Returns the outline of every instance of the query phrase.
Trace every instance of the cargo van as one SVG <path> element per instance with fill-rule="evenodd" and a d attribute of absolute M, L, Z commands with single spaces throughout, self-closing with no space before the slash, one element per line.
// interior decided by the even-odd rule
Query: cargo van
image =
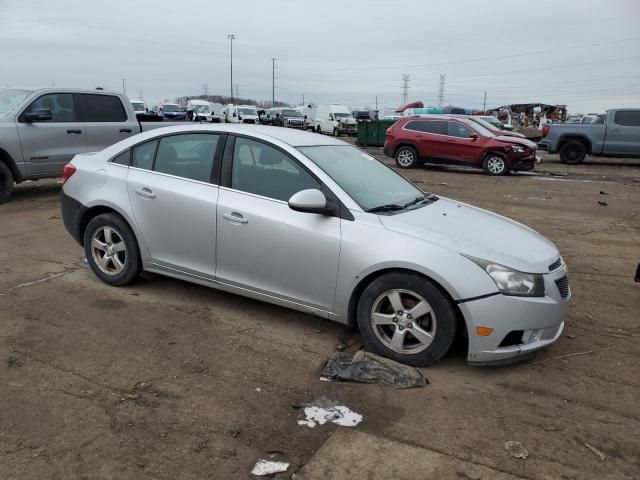
<path fill-rule="evenodd" d="M 357 124 L 350 111 L 346 106 L 337 104 L 331 104 L 327 105 L 319 105 L 315 106 L 311 105 L 307 115 L 307 125 L 318 133 L 322 133 L 331 134 L 335 136 L 339 136 L 345 134 L 351 136 L 356 134 Z"/>
<path fill-rule="evenodd" d="M 147 113 L 147 109 L 144 101 L 140 100 L 130 100 L 130 102 L 136 115 L 142 114 L 146 114 Z"/>
<path fill-rule="evenodd" d="M 228 104 L 224 112 L 225 123 L 232 123 L 259 124 L 259 119 L 256 107 L 251 105 L 236 105 Z"/>

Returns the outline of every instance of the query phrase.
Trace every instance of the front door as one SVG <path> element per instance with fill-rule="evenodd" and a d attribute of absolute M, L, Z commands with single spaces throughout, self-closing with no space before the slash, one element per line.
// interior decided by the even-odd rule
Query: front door
<path fill-rule="evenodd" d="M 215 271 L 216 208 L 219 187 L 215 184 L 214 168 L 222 136 L 215 134 L 185 133 L 166 136 L 135 147 L 132 154 L 132 164 L 127 177 L 128 194 L 136 224 L 153 263 L 160 266 L 189 273 L 213 278 Z"/>
<path fill-rule="evenodd" d="M 293 194 L 305 189 L 320 188 L 320 182 L 292 157 L 273 146 L 238 136 L 233 146 L 233 156 L 225 156 L 225 161 L 232 161 L 230 177 L 223 181 L 218 202 L 217 279 L 228 284 L 327 311 L 332 311 L 336 284 L 340 247 L 340 218 L 292 211 L 286 202 Z"/>
<path fill-rule="evenodd" d="M 86 152 L 86 136 L 83 122 L 79 120 L 73 94 L 69 93 L 46 93 L 35 100 L 18 116 L 17 127 L 24 159 L 30 177 L 61 175 L 64 165 L 70 161 L 75 154 Z M 33 113 L 38 109 L 50 110 L 52 116 L 51 120 L 39 120 L 31 122 L 25 122 L 24 113 Z"/>
<path fill-rule="evenodd" d="M 453 162 L 467 163 L 479 165 L 482 161 L 482 149 L 483 137 L 471 138 L 471 136 L 474 132 L 467 126 L 457 121 L 448 121 L 448 133 L 444 147 L 444 157 Z"/>
<path fill-rule="evenodd" d="M 613 120 L 607 119 L 607 128 L 605 142 L 605 153 L 611 154 L 630 155 L 640 155 L 640 110 L 624 110 L 615 112 Z"/>
<path fill-rule="evenodd" d="M 82 118 L 85 124 L 88 151 L 99 151 L 139 132 L 137 121 L 129 121 L 121 99 L 117 96 L 105 94 L 77 94 Z"/>

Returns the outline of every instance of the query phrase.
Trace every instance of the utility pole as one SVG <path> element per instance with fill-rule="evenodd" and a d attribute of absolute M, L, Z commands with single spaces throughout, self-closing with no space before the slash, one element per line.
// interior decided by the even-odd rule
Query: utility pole
<path fill-rule="evenodd" d="M 276 65 L 275 67 L 276 58 L 272 58 L 272 107 L 275 107 L 275 73 Z"/>
<path fill-rule="evenodd" d="M 208 84 L 204 83 L 206 84 L 203 84 L 203 93 L 205 97 L 208 97 Z"/>
<path fill-rule="evenodd" d="M 234 103 L 233 98 L 234 98 L 233 85 L 233 40 L 235 39 L 235 35 L 233 34 L 228 34 L 228 37 L 227 37 L 230 41 L 230 79 L 231 97 L 231 101 L 232 105 Z"/>
<path fill-rule="evenodd" d="M 305 96 L 303 92 L 302 97 L 302 104 L 304 107 L 305 103 Z"/>
<path fill-rule="evenodd" d="M 126 79 L 124 78 L 122 78 L 122 82 L 123 94 L 126 94 Z"/>
<path fill-rule="evenodd" d="M 139 90 L 139 99 L 143 101 L 144 101 L 143 92 L 142 90 Z"/>
<path fill-rule="evenodd" d="M 487 97 L 487 93 L 485 90 L 484 94 L 483 111 L 483 115 L 484 113 L 485 111 L 486 113 L 486 103 Z"/>
<path fill-rule="evenodd" d="M 438 99 L 438 106 L 442 108 L 444 101 L 445 90 L 445 86 L 446 74 L 440 74 L 439 88 Z"/>
<path fill-rule="evenodd" d="M 238 99 L 240 95 L 239 92 L 239 85 L 237 82 L 235 85 L 235 98 Z"/>
<path fill-rule="evenodd" d="M 402 83 L 403 81 L 402 90 L 402 104 L 406 104 L 408 101 L 408 94 L 410 77 L 409 74 L 403 74 L 402 77 Z"/>

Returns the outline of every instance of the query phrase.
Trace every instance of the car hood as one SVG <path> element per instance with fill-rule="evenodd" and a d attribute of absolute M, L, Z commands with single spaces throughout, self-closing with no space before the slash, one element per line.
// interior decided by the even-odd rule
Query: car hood
<path fill-rule="evenodd" d="M 514 136 L 500 135 L 496 137 L 496 140 L 507 143 L 516 144 L 521 145 L 533 150 L 536 149 L 536 144 L 528 139 Z"/>
<path fill-rule="evenodd" d="M 379 215 L 380 221 L 389 230 L 432 243 L 456 252 L 494 262 L 528 273 L 549 273 L 548 267 L 558 259 L 560 255 L 555 245 L 550 241 L 530 228 L 500 215 L 466 204 L 443 198 L 432 204 L 395 215 Z"/>

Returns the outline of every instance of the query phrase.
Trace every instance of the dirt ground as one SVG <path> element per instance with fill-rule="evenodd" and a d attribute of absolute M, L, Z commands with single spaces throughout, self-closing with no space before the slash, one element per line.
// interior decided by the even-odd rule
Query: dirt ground
<path fill-rule="evenodd" d="M 422 370 L 431 383 L 422 389 L 398 391 L 378 386 L 319 381 L 321 365 L 340 342 L 357 344 L 358 336 L 343 326 L 270 305 L 167 278 L 153 277 L 119 290 L 100 283 L 84 264 L 82 249 L 66 234 L 60 218 L 57 181 L 19 185 L 13 201 L 0 206 L 0 479 L 246 479 L 259 458 L 290 462 L 289 471 L 275 478 L 334 479 L 599 479 L 640 479 L 640 285 L 632 281 L 640 256 L 640 161 L 601 160 L 569 168 L 548 157 L 537 175 L 521 174 L 495 178 L 459 168 L 425 167 L 403 173 L 423 189 L 499 212 L 533 227 L 558 245 L 569 267 L 573 302 L 563 338 L 529 363 L 499 368 L 468 367 L 461 347 L 454 350 L 439 365 Z M 297 425 L 294 405 L 324 396 L 365 416 L 354 429 L 331 424 L 312 428 Z M 505 448 L 506 441 L 520 441 L 530 453 L 526 460 L 512 458 Z"/>

